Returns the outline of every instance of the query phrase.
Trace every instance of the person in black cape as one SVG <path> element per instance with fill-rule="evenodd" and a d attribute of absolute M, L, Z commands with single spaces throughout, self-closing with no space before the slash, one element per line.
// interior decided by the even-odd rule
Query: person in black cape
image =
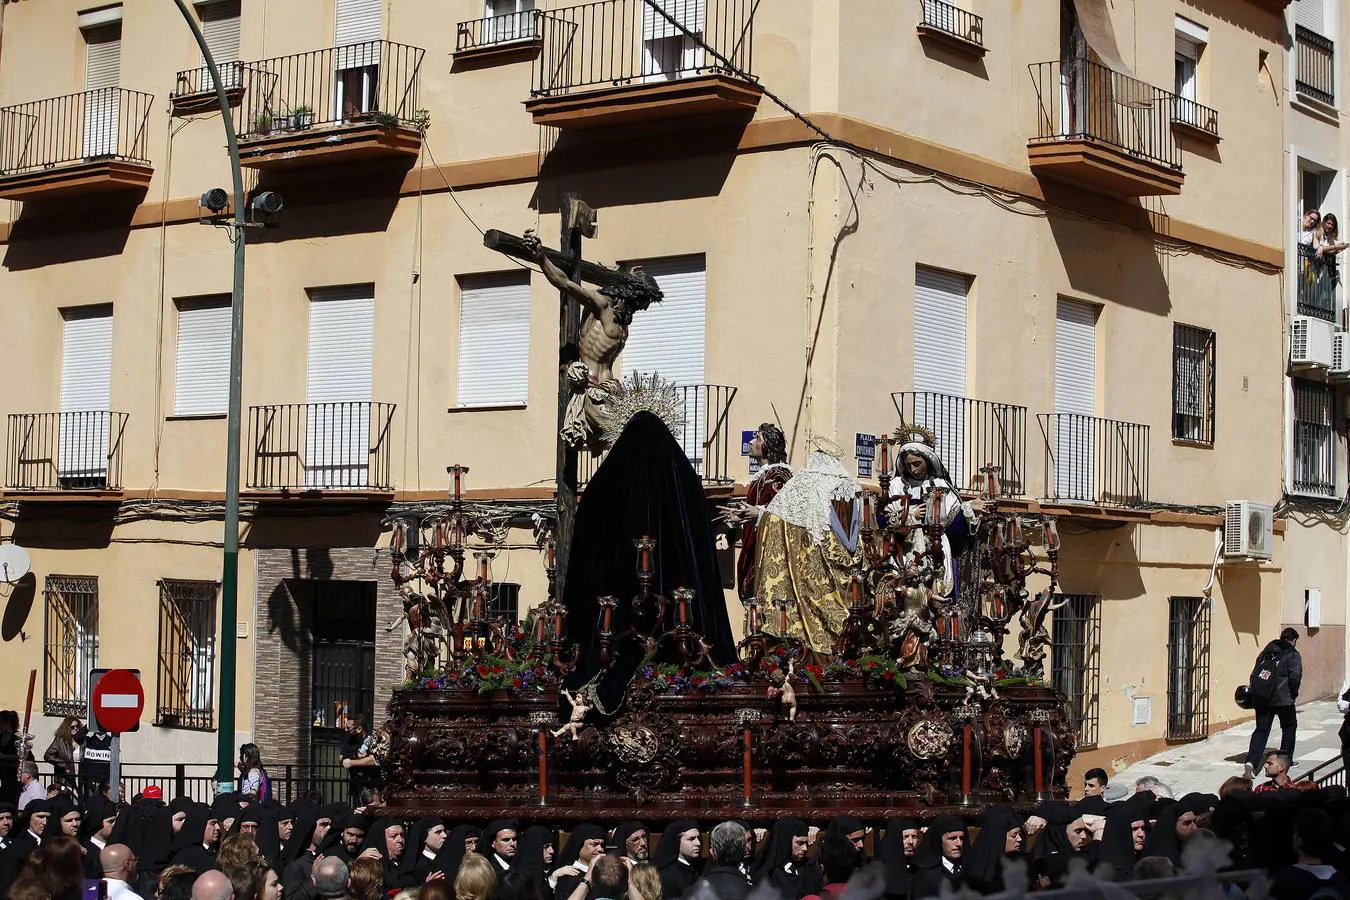
<path fill-rule="evenodd" d="M 83 816 L 81 845 L 84 850 L 84 865 L 87 877 L 95 879 L 103 877 L 100 855 L 103 848 L 108 844 L 118 813 L 117 805 L 99 793 L 87 800 Z"/>
<path fill-rule="evenodd" d="M 619 856 L 628 860 L 633 863 L 649 861 L 650 855 L 649 832 L 645 824 L 637 820 L 629 820 L 620 823 L 614 830 L 612 842 Z"/>
<path fill-rule="evenodd" d="M 572 831 L 566 844 L 558 855 L 557 866 L 552 878 L 555 900 L 568 900 L 575 889 L 585 878 L 585 873 L 593 859 L 604 853 L 604 844 L 608 831 L 601 826 L 593 823 L 581 823 Z"/>
<path fill-rule="evenodd" d="M 734 659 L 734 643 L 725 603 L 708 503 L 702 485 L 685 452 L 662 421 L 649 411 L 633 415 L 588 484 L 578 508 L 567 569 L 563 601 L 569 612 L 567 620 L 568 641 L 579 645 L 579 662 L 568 683 L 583 685 L 599 671 L 599 596 L 612 595 L 621 600 L 613 614 L 612 631 L 617 637 L 634 623 L 630 598 L 638 592 L 638 556 L 633 541 L 646 535 L 657 541 L 653 557 L 653 591 L 672 600 L 662 631 L 673 622 L 673 592 L 678 587 L 694 591 L 689 625 L 708 640 L 714 662 L 727 663 Z M 617 651 L 611 674 L 597 689 L 605 709 L 614 709 L 644 652 L 630 647 Z"/>
<path fill-rule="evenodd" d="M 324 840 L 318 849 L 317 856 L 331 856 L 340 859 L 349 864 L 358 857 L 362 850 L 370 826 L 367 818 L 353 812 L 349 812 L 335 820 Z"/>
<path fill-rule="evenodd" d="M 219 829 L 212 815 L 211 808 L 201 803 L 195 803 L 187 811 L 187 816 L 175 837 L 170 849 L 170 865 L 185 865 L 199 873 L 215 866 L 217 848 L 214 840 L 207 841 L 208 828 L 213 834 Z"/>
<path fill-rule="evenodd" d="M 0 897 L 8 897 L 9 889 L 31 855 L 49 840 L 55 826 L 51 822 L 49 802 L 43 798 L 29 802 L 22 812 L 26 817 L 23 830 L 12 829 L 10 845 L 4 854 L 0 854 Z"/>
<path fill-rule="evenodd" d="M 435 867 L 452 883 L 458 873 L 462 861 L 470 850 L 466 842 L 471 839 L 475 841 L 480 839 L 481 829 L 476 826 L 467 824 L 460 824 L 452 827 L 436 860 Z"/>
<path fill-rule="evenodd" d="M 995 805 L 985 809 L 978 818 L 979 832 L 968 852 L 962 854 L 961 877 L 966 885 L 985 895 L 1004 891 L 1003 868 L 1004 860 L 1020 859 L 1025 838 L 1024 831 L 1025 818 L 1009 806 Z"/>
<path fill-rule="evenodd" d="M 961 869 L 966 843 L 966 826 L 961 818 L 950 815 L 942 815 L 933 820 L 915 852 L 915 871 L 911 880 L 910 900 L 923 900 L 941 895 L 944 883 L 954 891 L 962 885 Z"/>
<path fill-rule="evenodd" d="M 321 807 L 301 825 L 297 822 L 296 846 L 300 851 L 294 860 L 289 863 L 282 874 L 284 895 L 289 900 L 305 900 L 312 895 L 313 887 L 311 878 L 313 865 L 318 855 L 319 848 L 323 845 L 335 822 L 351 812 L 349 805 L 344 803 L 333 803 Z"/>
<path fill-rule="evenodd" d="M 867 829 L 861 818 L 846 814 L 837 816 L 831 819 L 821 837 L 822 842 L 825 836 L 836 834 L 848 838 L 860 855 L 860 866 L 865 865 L 871 860 L 866 854 L 865 845 Z"/>
<path fill-rule="evenodd" d="M 519 821 L 515 819 L 499 819 L 491 822 L 483 829 L 477 847 L 477 852 L 484 856 L 493 867 L 495 873 L 499 878 L 512 868 L 518 848 Z"/>
<path fill-rule="evenodd" d="M 401 887 L 417 888 L 424 884 L 436 869 L 436 861 L 448 838 L 441 816 L 427 816 L 417 820 L 408 831 L 401 866 Z"/>
<path fill-rule="evenodd" d="M 386 816 L 377 820 L 368 830 L 363 845 L 363 850 L 375 849 L 380 855 L 385 891 L 393 891 L 398 888 L 401 875 L 400 864 L 402 860 L 405 840 L 404 823 L 396 817 Z"/>
<path fill-rule="evenodd" d="M 1208 812 L 1212 806 L 1208 795 L 1194 793 L 1186 795 L 1159 813 L 1156 818 L 1156 823 L 1145 844 L 1144 856 L 1165 856 L 1179 869 L 1182 863 L 1182 845 L 1195 832 L 1195 819 Z"/>
<path fill-rule="evenodd" d="M 515 861 L 511 869 L 527 873 L 533 880 L 539 892 L 540 900 L 552 900 L 552 890 L 548 878 L 559 845 L 557 831 L 545 825 L 531 825 L 520 834 Z"/>
<path fill-rule="evenodd" d="M 1100 844 L 1097 851 L 1097 859 L 1105 877 L 1115 881 L 1130 880 L 1136 864 L 1142 856 L 1143 846 L 1136 847 L 1136 839 L 1142 831 L 1142 841 L 1146 841 L 1150 809 L 1154 799 L 1150 792 L 1139 792 L 1124 800 L 1109 805 L 1105 815 L 1106 820 Z"/>
<path fill-rule="evenodd" d="M 823 885 L 819 870 L 808 857 L 810 828 L 804 821 L 794 818 L 778 820 L 772 829 L 764 855 L 753 879 L 756 885 L 770 885 L 786 900 L 796 900 L 809 894 L 818 894 Z"/>
<path fill-rule="evenodd" d="M 696 853 L 692 857 L 682 851 L 685 838 L 691 834 L 694 842 L 700 840 L 699 824 L 693 820 L 678 820 L 669 824 L 661 834 L 660 840 L 651 856 L 651 862 L 660 872 L 663 900 L 673 900 L 680 897 L 697 881 L 702 869 L 700 856 L 701 846 L 688 848 Z"/>
<path fill-rule="evenodd" d="M 893 818 L 888 820 L 878 849 L 877 858 L 884 868 L 885 876 L 885 896 L 889 898 L 904 898 L 909 896 L 912 871 L 910 856 L 905 853 L 905 831 L 919 831 L 920 826 L 917 820 L 910 818 Z"/>

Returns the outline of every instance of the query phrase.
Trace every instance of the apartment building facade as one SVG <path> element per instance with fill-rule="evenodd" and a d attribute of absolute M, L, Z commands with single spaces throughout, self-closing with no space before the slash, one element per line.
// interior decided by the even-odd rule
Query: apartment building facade
<path fill-rule="evenodd" d="M 131 757 L 151 762 L 214 759 L 219 641 L 238 642 L 238 738 L 255 737 L 272 760 L 332 763 L 339 710 L 375 714 L 402 672 L 389 544 L 392 517 L 420 518 L 444 507 L 449 464 L 466 465 L 470 501 L 519 512 L 552 500 L 558 296 L 538 274 L 483 246 L 483 229 L 558 235 L 561 196 L 576 192 L 600 212 L 588 259 L 645 265 L 667 298 L 638 317 L 620 369 L 660 373 L 682 386 L 689 423 L 680 438 L 715 498 L 741 491 L 749 473 L 738 435 L 765 420 L 782 422 L 799 460 L 808 433 L 850 446 L 905 419 L 934 426 L 955 479 L 970 487 L 985 464 L 1000 465 L 1007 507 L 1060 515 L 1065 542 L 1051 671 L 1081 721 L 1082 765 L 1124 762 L 1244 716 L 1230 699 L 1261 645 L 1286 624 L 1308 625 L 1307 589 L 1323 598 L 1304 655 L 1334 691 L 1345 665 L 1346 545 L 1335 525 L 1312 521 L 1345 492 L 1341 407 L 1298 418 L 1304 380 L 1335 392 L 1329 366 L 1291 373 L 1294 129 L 1304 81 L 1285 44 L 1309 0 L 1065 0 L 1061 3 L 677 0 L 531 4 L 528 0 L 218 0 L 193 6 L 221 67 L 252 199 L 268 191 L 285 204 L 246 231 L 242 567 L 238 621 L 218 621 L 232 245 L 198 197 L 230 181 L 220 122 L 196 46 L 172 3 L 6 3 L 0 66 L 0 225 L 7 425 L 4 537 L 30 550 L 34 572 L 7 601 L 3 706 L 22 706 L 23 673 L 37 670 L 40 735 L 82 704 L 91 665 L 140 667 L 147 686 L 146 726 L 126 741 Z M 1317 488 L 1272 525 L 1269 560 L 1224 559 L 1222 533 L 1228 500 L 1281 505 L 1295 480 Z M 527 530 L 516 528 L 494 549 L 494 603 L 518 616 L 544 598 L 544 568 Z M 1341 149 L 1330 123 L 1318 121 L 1306 157 L 1335 172 Z"/>

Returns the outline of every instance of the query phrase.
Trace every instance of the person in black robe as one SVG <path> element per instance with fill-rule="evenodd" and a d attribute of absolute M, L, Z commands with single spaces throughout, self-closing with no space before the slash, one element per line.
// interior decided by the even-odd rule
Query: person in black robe
<path fill-rule="evenodd" d="M 702 871 L 701 835 L 698 823 L 693 820 L 678 820 L 669 824 L 662 832 L 660 840 L 651 856 L 651 862 L 660 872 L 663 900 L 677 900 L 697 881 Z"/>
<path fill-rule="evenodd" d="M 673 591 L 684 587 L 694 592 L 689 625 L 707 639 L 714 663 L 730 663 L 734 658 L 734 643 L 724 597 L 708 502 L 703 487 L 685 452 L 662 421 L 652 413 L 642 411 L 632 417 L 585 488 L 576 516 L 563 600 L 568 610 L 567 640 L 580 646 L 579 662 L 568 684 L 585 685 L 599 670 L 600 596 L 613 595 L 621 601 L 613 611 L 612 632 L 618 637 L 634 624 L 645 630 L 665 631 L 673 625 Z M 638 552 L 633 542 L 645 535 L 657 541 L 653 557 L 653 591 L 672 600 L 665 623 L 635 622 L 630 600 L 638 591 Z M 609 676 L 596 688 L 603 707 L 612 710 L 621 699 L 626 685 L 646 654 L 643 647 L 615 647 L 615 660 Z"/>
<path fill-rule="evenodd" d="M 215 867 L 219 840 L 219 825 L 210 807 L 202 803 L 194 803 L 171 845 L 170 865 L 186 865 L 199 874 Z"/>
<path fill-rule="evenodd" d="M 628 820 L 620 823 L 615 829 L 612 842 L 620 857 L 634 864 L 650 861 L 650 833 L 644 823 L 636 820 Z"/>
<path fill-rule="evenodd" d="M 0 855 L 8 848 L 17 824 L 18 812 L 15 802 L 0 801 Z"/>
<path fill-rule="evenodd" d="M 1075 805 L 1060 801 L 1048 801 L 1037 807 L 1036 814 L 1047 822 L 1039 834 L 1032 851 L 1035 858 L 1045 860 L 1046 870 L 1055 886 L 1061 888 L 1071 871 L 1074 861 L 1080 860 L 1090 868 L 1094 861 L 1094 854 L 1089 851 L 1092 839 L 1091 830 Z"/>
<path fill-rule="evenodd" d="M 359 856 L 363 849 L 370 828 L 369 819 L 353 812 L 349 812 L 336 819 L 318 850 L 317 855 L 338 858 L 349 864 Z"/>
<path fill-rule="evenodd" d="M 958 816 L 943 815 L 937 817 L 929 826 L 915 853 L 915 871 L 911 880 L 910 900 L 923 900 L 940 896 L 944 883 L 953 891 L 960 889 L 962 883 L 961 874 L 966 842 L 966 826 Z"/>
<path fill-rule="evenodd" d="M 745 877 L 748 884 L 759 865 L 766 847 L 761 845 L 757 834 L 751 823 L 745 820 L 733 820 L 745 831 L 747 836 L 743 859 L 739 867 L 741 872 Z"/>
<path fill-rule="evenodd" d="M 401 888 L 420 888 L 436 870 L 436 861 L 446 842 L 447 834 L 442 816 L 427 816 L 417 820 L 407 832 L 403 858 L 400 865 L 401 873 Z"/>
<path fill-rule="evenodd" d="M 38 799 L 29 802 L 23 811 L 27 818 L 24 829 L 17 834 L 11 833 L 10 846 L 0 858 L 0 897 L 7 897 L 11 886 L 28 859 L 38 848 L 44 844 L 51 814 L 48 800 Z"/>
<path fill-rule="evenodd" d="M 235 832 L 234 825 L 242 811 L 242 806 L 235 793 L 218 794 L 211 804 L 211 809 L 213 816 L 218 822 L 221 836 Z"/>
<path fill-rule="evenodd" d="M 467 854 L 476 851 L 482 830 L 477 826 L 461 823 L 450 830 L 435 863 L 436 868 L 452 883 L 457 875 L 461 864 Z"/>
<path fill-rule="evenodd" d="M 1025 818 L 1007 805 L 995 805 L 985 809 L 978 818 L 979 832 L 968 852 L 962 854 L 961 875 L 963 883 L 983 894 L 1001 893 L 1005 888 L 1003 877 L 1003 861 L 1021 859 L 1025 837 L 1024 830 Z"/>
<path fill-rule="evenodd" d="M 585 880 L 585 875 L 592 861 L 605 852 L 604 848 L 608 830 L 593 823 L 582 823 L 573 830 L 558 856 L 558 865 L 551 877 L 555 900 L 569 900 L 577 886 Z"/>
<path fill-rule="evenodd" d="M 525 829 L 518 842 L 516 857 L 512 869 L 527 872 L 533 880 L 539 892 L 540 900 L 551 900 L 552 894 L 549 878 L 559 845 L 557 833 L 554 829 L 541 825 L 532 825 Z"/>
<path fill-rule="evenodd" d="M 399 884 L 402 873 L 400 867 L 406 842 L 404 823 L 398 818 L 386 816 L 377 820 L 367 832 L 362 850 L 375 849 L 380 855 L 385 891 L 393 891 L 399 888 Z"/>
<path fill-rule="evenodd" d="M 277 804 L 271 808 L 277 842 L 277 853 L 275 857 L 269 857 L 273 863 L 273 868 L 280 875 L 294 858 L 299 855 L 297 829 L 302 823 L 300 814 L 291 806 Z"/>
<path fill-rule="evenodd" d="M 100 859 L 101 850 L 110 842 L 112 830 L 116 822 L 118 812 L 117 805 L 101 795 L 96 795 L 88 800 L 84 808 L 81 831 L 81 846 L 84 854 L 83 861 L 87 878 L 97 879 L 102 877 L 102 869 Z"/>
<path fill-rule="evenodd" d="M 1154 799 L 1150 792 L 1139 792 L 1126 799 L 1109 805 L 1105 815 L 1105 823 L 1100 844 L 1097 850 L 1098 871 L 1102 877 L 1115 881 L 1131 880 L 1135 866 L 1142 856 L 1145 843 L 1147 839 L 1149 811 Z"/>
<path fill-rule="evenodd" d="M 913 870 L 912 859 L 922 835 L 921 825 L 914 818 L 893 818 L 888 820 L 878 851 L 877 857 L 884 867 L 885 877 L 885 895 L 889 898 L 908 898 Z"/>
<path fill-rule="evenodd" d="M 477 852 L 486 857 L 499 878 L 512 868 L 517 852 L 520 825 L 517 819 L 499 819 L 489 823 L 482 831 L 477 847 Z"/>
<path fill-rule="evenodd" d="M 312 816 L 298 823 L 292 839 L 299 854 L 286 866 L 282 876 L 284 895 L 288 900 L 308 900 L 312 893 L 312 868 L 320 848 L 331 831 L 335 821 L 350 813 L 350 807 L 344 803 L 334 803 L 318 808 Z"/>
<path fill-rule="evenodd" d="M 860 818 L 850 815 L 839 815 L 830 820 L 826 828 L 819 838 L 823 841 L 826 836 L 837 834 L 848 838 L 860 855 L 860 865 L 866 865 L 870 860 L 866 853 L 866 838 L 868 829 Z"/>
<path fill-rule="evenodd" d="M 1212 805 L 1207 794 L 1189 793 L 1157 814 L 1155 825 L 1145 844 L 1144 856 L 1163 856 L 1169 858 L 1180 871 L 1183 845 L 1196 830 L 1196 819 L 1201 815 L 1208 813 Z"/>
<path fill-rule="evenodd" d="M 786 900 L 796 900 L 809 894 L 818 894 L 823 886 L 818 868 L 808 858 L 810 829 L 804 821 L 794 818 L 787 818 L 776 822 L 771 832 L 767 847 L 753 878 L 755 885 L 768 885 L 774 889 Z"/>

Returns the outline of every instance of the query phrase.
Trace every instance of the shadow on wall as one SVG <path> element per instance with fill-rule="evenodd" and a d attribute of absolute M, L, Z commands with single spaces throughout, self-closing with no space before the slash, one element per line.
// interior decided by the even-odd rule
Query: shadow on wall
<path fill-rule="evenodd" d="M 1059 528 L 1063 543 L 1060 586 L 1064 594 L 1096 594 L 1104 601 L 1134 600 L 1145 596 L 1145 588 L 1140 571 L 1136 526 L 1129 524 L 1104 529 L 1082 530 L 1082 524 L 1061 517 Z"/>
<path fill-rule="evenodd" d="M 77 199 L 24 203 L 20 215 L 13 223 L 4 255 L 3 267 L 12 271 L 28 270 L 50 265 L 120 255 L 125 248 L 134 214 L 145 195 L 144 190 L 115 194 L 111 205 L 95 206 Z"/>
<path fill-rule="evenodd" d="M 343 504 L 335 500 L 332 505 L 326 505 L 320 514 L 310 507 L 306 515 L 265 515 L 262 510 L 249 524 L 240 544 L 251 549 L 292 548 L 292 577 L 331 578 L 332 564 L 328 547 L 375 547 L 382 532 L 383 505 L 373 511 L 369 504 Z M 306 565 L 323 562 L 317 558 L 301 562 L 299 554 L 319 553 L 321 548 L 329 574 L 306 574 Z"/>
<path fill-rule="evenodd" d="M 1151 233 L 1142 233 L 1051 213 L 1048 221 L 1072 290 L 1160 316 L 1167 317 L 1171 311 L 1170 293 L 1162 263 L 1156 251 Z"/>
<path fill-rule="evenodd" d="M 989 79 L 988 72 L 983 57 L 972 57 L 968 52 L 964 53 L 947 46 L 937 40 L 927 40 L 921 39 L 920 43 L 926 58 L 944 64 L 986 81 Z"/>
<path fill-rule="evenodd" d="M 1292 626 L 1302 635 L 1297 645 L 1303 662 L 1303 680 L 1299 697 L 1299 703 L 1338 696 L 1346 671 L 1345 626 L 1339 625 L 1310 629 L 1300 624 Z"/>
<path fill-rule="evenodd" d="M 1253 661 L 1260 647 L 1278 635 L 1262 635 L 1260 618 L 1261 608 L 1261 582 L 1259 570 L 1254 566 L 1221 566 L 1218 575 L 1219 593 L 1225 608 L 1234 635 L 1238 637 L 1251 636 Z"/>
<path fill-rule="evenodd" d="M 69 504 L 29 504 L 21 501 L 18 514 L 14 521 L 13 541 L 25 547 L 45 549 L 102 549 L 109 545 L 114 524 L 113 520 L 118 504 L 116 500 L 103 503 L 86 501 Z"/>
<path fill-rule="evenodd" d="M 0 636 L 6 643 L 18 637 L 27 640 L 29 636 L 23 629 L 32 610 L 35 601 L 37 580 L 33 573 L 29 572 L 13 585 L 7 599 L 3 616 L 3 621 L 0 625 Z"/>
<path fill-rule="evenodd" d="M 395 164 L 375 163 L 365 166 L 332 167 L 306 171 L 263 173 L 250 197 L 261 191 L 273 191 L 281 196 L 285 206 L 276 217 L 278 227 L 248 229 L 248 244 L 253 245 L 366 233 L 379 233 L 387 230 L 398 202 L 401 188 L 410 166 L 400 160 Z"/>

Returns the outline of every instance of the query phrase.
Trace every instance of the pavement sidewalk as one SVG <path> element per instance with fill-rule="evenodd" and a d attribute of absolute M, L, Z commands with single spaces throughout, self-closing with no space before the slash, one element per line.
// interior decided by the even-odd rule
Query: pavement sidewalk
<path fill-rule="evenodd" d="M 1242 773 L 1242 767 L 1255 724 L 1248 722 L 1214 734 L 1205 740 L 1174 747 L 1140 761 L 1111 777 L 1112 782 L 1119 781 L 1131 787 L 1137 779 L 1152 775 L 1169 786 L 1177 797 L 1193 792 L 1216 793 L 1225 779 Z M 1294 777 L 1340 755 L 1339 729 L 1344 718 L 1338 711 L 1334 700 L 1323 700 L 1299 706 Z M 1277 748 L 1281 740 L 1278 719 L 1273 726 L 1268 746 Z"/>

